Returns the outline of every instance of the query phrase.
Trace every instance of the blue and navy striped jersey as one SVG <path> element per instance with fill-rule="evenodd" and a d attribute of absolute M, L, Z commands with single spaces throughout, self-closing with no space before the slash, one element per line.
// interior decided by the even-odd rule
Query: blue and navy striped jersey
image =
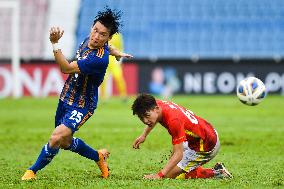
<path fill-rule="evenodd" d="M 77 52 L 77 56 L 76 56 L 79 69 L 80 69 L 80 74 L 70 74 L 65 82 L 64 86 L 61 93 L 60 98 L 62 101 L 70 105 L 82 108 L 87 108 L 91 111 L 97 108 L 98 96 L 98 88 L 102 82 L 104 78 L 109 61 L 109 50 L 107 44 L 105 46 L 98 49 L 92 49 L 88 48 L 88 44 L 89 38 L 86 38 L 81 44 Z"/>

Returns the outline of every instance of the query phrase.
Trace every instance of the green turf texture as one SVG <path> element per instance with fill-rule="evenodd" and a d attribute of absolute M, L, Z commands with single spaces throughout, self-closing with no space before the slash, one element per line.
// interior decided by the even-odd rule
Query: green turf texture
<path fill-rule="evenodd" d="M 166 130 L 159 125 L 151 133 L 139 151 L 132 149 L 132 141 L 142 133 L 144 127 L 137 117 L 132 116 L 131 107 L 133 97 L 126 104 L 117 98 L 112 98 L 106 103 L 99 103 L 98 107 L 91 119 L 87 121 L 75 135 L 96 149 L 107 147 L 111 153 L 109 164 L 111 175 L 109 179 L 104 180 L 99 177 L 99 171 L 95 163 L 69 151 L 61 150 L 51 163 L 44 169 L 37 174 L 38 180 L 25 182 L 20 179 L 26 169 L 34 163 L 43 145 L 47 142 L 54 127 L 54 116 L 58 101 L 56 97 L 39 99 L 25 98 L 17 100 L 7 99 L 0 99 L 0 182 L 0 188 L 114 188 L 174 188 L 284 188 L 284 97 L 269 95 L 261 104 L 252 107 L 241 104 L 234 95 L 222 96 L 189 96 L 176 96 L 171 99 L 176 103 L 186 107 L 213 124 L 218 131 L 221 143 L 221 149 L 216 157 L 204 167 L 212 167 L 217 161 L 222 161 L 234 176 L 233 180 L 203 179 L 181 180 L 172 179 L 158 180 L 143 180 L 143 174 L 156 173 L 165 165 L 171 150 L 171 139 Z"/>

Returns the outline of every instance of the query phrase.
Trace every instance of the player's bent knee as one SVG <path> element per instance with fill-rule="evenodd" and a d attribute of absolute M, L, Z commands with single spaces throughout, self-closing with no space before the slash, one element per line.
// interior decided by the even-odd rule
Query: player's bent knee
<path fill-rule="evenodd" d="M 67 148 L 68 150 L 72 142 L 72 138 L 71 140 L 65 140 L 67 139 L 63 140 L 62 141 L 60 145 L 60 148 L 66 150 Z"/>
<path fill-rule="evenodd" d="M 56 148 L 60 147 L 60 145 L 62 138 L 61 136 L 56 134 L 52 134 L 49 141 L 49 146 L 52 148 Z"/>
<path fill-rule="evenodd" d="M 165 176 L 165 178 L 170 178 L 174 179 L 175 178 L 181 174 L 185 172 L 185 171 L 181 169 L 177 166 L 176 165 L 173 169 L 168 172 Z"/>

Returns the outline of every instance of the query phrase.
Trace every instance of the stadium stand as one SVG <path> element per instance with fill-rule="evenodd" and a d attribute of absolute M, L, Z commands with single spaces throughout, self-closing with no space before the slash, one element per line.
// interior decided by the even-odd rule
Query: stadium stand
<path fill-rule="evenodd" d="M 20 0 L 20 54 L 21 58 L 26 59 L 41 58 L 43 53 L 43 47 L 44 43 L 43 42 L 42 35 L 45 30 L 47 10 L 48 10 L 48 0 Z M 9 35 L 11 32 L 11 22 L 12 16 L 10 10 L 1 8 L 0 11 L 0 55 L 0 59 L 9 59 L 11 55 L 11 36 Z"/>
<path fill-rule="evenodd" d="M 125 22 L 123 32 L 125 36 L 125 43 L 126 51 L 135 54 L 135 58 L 146 58 L 150 57 L 157 58 L 190 58 L 196 56 L 206 58 L 230 58 L 236 56 L 244 58 L 270 58 L 284 55 L 284 37 L 282 34 L 284 30 L 284 1 L 280 0 L 266 1 L 252 0 L 248 1 L 244 0 L 233 1 L 223 0 L 214 1 L 210 0 L 178 0 L 174 1 L 170 0 L 156 0 L 132 1 L 122 0 L 118 1 L 114 0 L 99 1 L 87 0 L 82 0 L 81 5 L 78 29 L 77 30 L 77 45 L 89 30 L 89 26 L 92 22 L 94 14 L 99 10 L 106 5 L 123 10 Z"/>
<path fill-rule="evenodd" d="M 105 6 L 122 10 L 124 12 L 123 16 L 124 24 L 123 32 L 125 41 L 125 50 L 139 58 L 190 58 L 194 57 L 209 58 L 230 58 L 234 57 L 249 58 L 272 58 L 284 56 L 284 0 L 261 1 L 257 0 L 240 0 L 236 1 L 230 0 L 153 0 L 132 1 L 126 0 L 69 0 L 60 1 L 52 0 L 20 0 L 21 4 L 21 29 L 20 33 L 21 45 L 21 58 L 28 59 L 52 58 L 50 51 L 50 45 L 48 41 L 48 28 L 55 23 L 61 26 L 65 29 L 64 43 L 64 49 L 67 57 L 72 58 L 71 56 L 83 38 L 89 31 L 95 14 Z M 11 38 L 6 34 L 10 32 L 10 22 L 11 16 L 8 9 L 0 9 L 0 59 L 9 58 L 11 49 L 10 44 Z"/>

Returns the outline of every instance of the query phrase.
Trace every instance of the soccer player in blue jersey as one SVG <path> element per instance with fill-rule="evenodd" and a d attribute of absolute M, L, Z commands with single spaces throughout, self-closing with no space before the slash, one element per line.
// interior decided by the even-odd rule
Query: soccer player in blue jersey
<path fill-rule="evenodd" d="M 106 8 L 106 10 L 99 12 L 95 19 L 89 36 L 83 41 L 78 50 L 76 60 L 69 63 L 64 56 L 58 46 L 58 41 L 63 35 L 64 31 L 57 27 L 50 28 L 50 40 L 52 44 L 55 60 L 63 73 L 69 74 L 60 96 L 55 118 L 55 128 L 47 144 L 43 146 L 37 160 L 25 173 L 22 177 L 22 180 L 30 180 L 36 178 L 36 173 L 50 163 L 56 154 L 62 149 L 71 151 L 96 162 L 101 172 L 101 177 L 106 178 L 110 175 L 106 161 L 110 153 L 106 149 L 96 150 L 89 146 L 81 139 L 73 137 L 74 134 L 92 115 L 97 106 L 98 98 L 98 88 L 102 82 L 109 62 L 109 55 L 112 55 L 119 59 L 123 57 L 131 59 L 131 55 L 118 51 L 115 47 L 109 46 L 108 42 L 115 33 L 119 32 L 121 12 Z"/>

